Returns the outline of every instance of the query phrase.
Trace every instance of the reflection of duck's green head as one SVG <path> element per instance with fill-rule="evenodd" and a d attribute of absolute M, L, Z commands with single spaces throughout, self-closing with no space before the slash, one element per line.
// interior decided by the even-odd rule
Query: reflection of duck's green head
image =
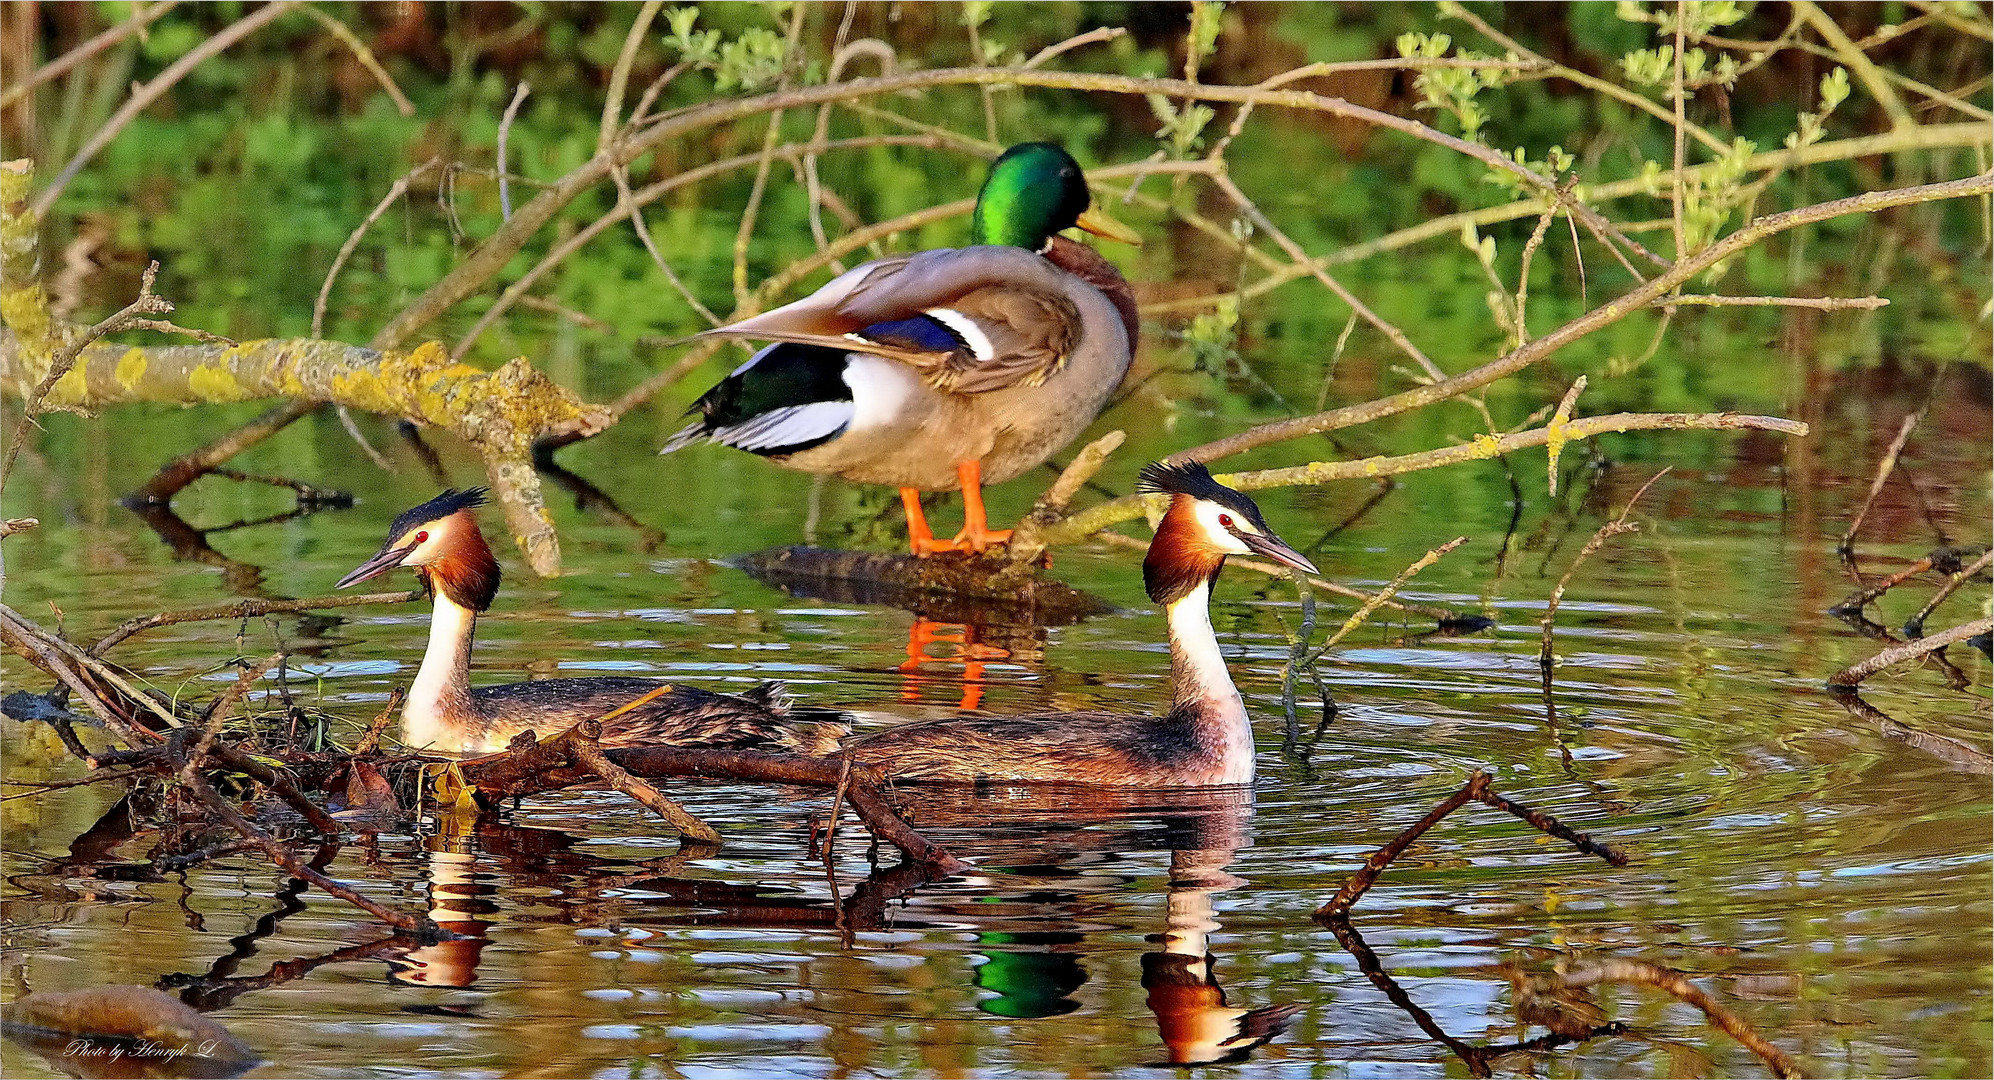
<path fill-rule="evenodd" d="M 975 971 L 975 984 L 998 995 L 979 1002 L 977 1008 L 989 1014 L 1014 1018 L 1044 1018 L 1072 1012 L 1080 1006 L 1070 995 L 1088 980 L 1077 956 L 1066 951 L 1011 951 L 991 948 Z M 979 942 L 994 944 L 1020 944 L 1045 946 L 1076 945 L 1083 940 L 1080 934 L 1059 932 L 990 933 L 978 934 Z"/>
<path fill-rule="evenodd" d="M 1032 142 L 1013 146 L 995 161 L 978 197 L 972 227 L 974 243 L 1043 250 L 1055 232 L 1077 226 L 1102 237 L 1140 244 L 1139 237 L 1126 227 L 1090 207 L 1091 199 L 1081 167 L 1063 148 L 1047 142 Z"/>

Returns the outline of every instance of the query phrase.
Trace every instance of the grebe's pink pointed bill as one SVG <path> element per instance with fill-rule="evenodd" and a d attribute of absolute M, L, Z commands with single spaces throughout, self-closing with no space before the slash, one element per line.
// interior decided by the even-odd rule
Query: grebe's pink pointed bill
<path fill-rule="evenodd" d="M 1239 533 L 1237 538 L 1255 552 L 1282 564 L 1309 574 L 1319 574 L 1319 570 L 1310 560 L 1276 537 L 1268 534 Z"/>
<path fill-rule="evenodd" d="M 417 545 L 411 544 L 398 548 L 385 548 L 338 581 L 334 588 L 343 589 L 386 573 L 399 567 Z"/>

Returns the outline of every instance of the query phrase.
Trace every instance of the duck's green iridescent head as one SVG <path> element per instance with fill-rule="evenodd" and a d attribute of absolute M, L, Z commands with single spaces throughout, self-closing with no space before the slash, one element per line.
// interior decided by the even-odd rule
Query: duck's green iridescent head
<path fill-rule="evenodd" d="M 1042 252 L 1056 232 L 1077 226 L 1097 235 L 1133 243 L 1141 243 L 1131 230 L 1098 211 L 1090 210 L 1091 199 L 1081 167 L 1063 148 L 1045 141 L 1014 145 L 995 161 L 978 197 L 972 227 L 975 244 L 1016 246 Z"/>

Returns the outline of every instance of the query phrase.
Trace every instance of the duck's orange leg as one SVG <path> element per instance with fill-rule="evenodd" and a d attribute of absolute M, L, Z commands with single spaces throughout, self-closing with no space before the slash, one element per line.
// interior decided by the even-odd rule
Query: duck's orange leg
<path fill-rule="evenodd" d="M 910 487 L 900 487 L 900 492 L 907 521 L 910 545 L 913 554 L 925 557 L 938 551 L 955 550 L 954 542 L 937 540 L 926 521 L 920 498 L 920 490 Z"/>
<path fill-rule="evenodd" d="M 1006 543 L 1012 534 L 1012 530 L 989 530 L 981 489 L 981 470 L 979 461 L 972 460 L 957 464 L 957 471 L 963 496 L 965 525 L 952 542 L 955 549 L 982 552 L 990 547 Z"/>

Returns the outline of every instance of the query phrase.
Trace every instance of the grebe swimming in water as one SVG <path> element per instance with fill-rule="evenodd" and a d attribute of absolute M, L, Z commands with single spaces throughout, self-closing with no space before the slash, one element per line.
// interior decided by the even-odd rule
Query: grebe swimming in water
<path fill-rule="evenodd" d="M 1181 787 L 1250 784 L 1254 775 L 1254 743 L 1246 710 L 1225 666 L 1209 617 L 1209 594 L 1229 554 L 1258 554 L 1311 574 L 1317 572 L 1312 563 L 1273 534 L 1252 499 L 1215 481 L 1204 466 L 1153 464 L 1144 468 L 1138 489 L 1171 496 L 1143 564 L 1147 594 L 1166 611 L 1175 706 L 1161 717 L 1088 711 L 1016 716 L 963 716 L 912 723 L 844 740 L 841 748 L 859 762 L 880 768 L 895 780 L 938 782 L 1017 781 L 1112 786 Z"/>
<path fill-rule="evenodd" d="M 491 606 L 500 584 L 500 566 L 480 532 L 472 510 L 484 502 L 484 488 L 465 491 L 449 490 L 395 518 L 381 551 L 337 582 L 342 589 L 405 566 L 413 568 L 435 600 L 427 649 L 402 710 L 404 744 L 449 753 L 496 751 L 525 729 L 550 736 L 585 720 L 597 719 L 668 683 L 641 677 L 563 678 L 472 688 L 468 669 L 477 616 Z M 783 684 L 767 681 L 737 696 L 679 686 L 635 709 L 605 721 L 600 742 L 608 746 L 651 745 L 812 753 L 830 752 L 846 729 L 829 710 L 795 710 Z"/>

